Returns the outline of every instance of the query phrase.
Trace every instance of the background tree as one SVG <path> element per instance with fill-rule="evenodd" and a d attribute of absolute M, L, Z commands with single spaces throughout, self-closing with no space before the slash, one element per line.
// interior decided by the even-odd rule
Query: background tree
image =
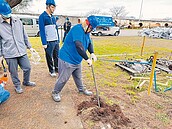
<path fill-rule="evenodd" d="M 99 9 L 96 10 L 95 8 L 94 10 L 92 10 L 86 13 L 84 16 L 87 16 L 95 14 L 108 15 L 110 14 L 107 12 L 103 12 Z"/>
<path fill-rule="evenodd" d="M 27 8 L 30 7 L 30 3 L 31 4 L 33 0 L 22 0 L 22 2 L 13 8 L 13 12 L 22 13 L 20 12 L 25 12 L 29 9 Z"/>
<path fill-rule="evenodd" d="M 114 7 L 110 8 L 110 12 L 112 16 L 116 19 L 117 18 L 123 18 L 129 13 L 127 12 L 126 11 L 124 6 L 112 6 Z"/>
<path fill-rule="evenodd" d="M 99 14 L 104 15 L 110 15 L 110 13 L 108 12 L 102 12 Z"/>
<path fill-rule="evenodd" d="M 167 17 L 162 20 L 171 21 L 172 19 L 172 17 Z"/>
<path fill-rule="evenodd" d="M 11 7 L 12 8 L 19 4 L 19 2 L 20 4 L 22 0 L 6 0 L 9 4 Z"/>
<path fill-rule="evenodd" d="M 86 17 L 93 14 L 100 14 L 100 9 L 96 9 L 98 10 L 95 9 L 93 10 L 92 10 L 86 13 L 85 15 Z"/>

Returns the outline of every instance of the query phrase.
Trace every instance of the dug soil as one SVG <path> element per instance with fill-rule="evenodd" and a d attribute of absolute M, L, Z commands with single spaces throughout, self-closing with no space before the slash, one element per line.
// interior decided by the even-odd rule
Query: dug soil
<path fill-rule="evenodd" d="M 86 117 L 91 117 L 89 118 L 95 122 L 95 123 L 100 122 L 110 128 L 120 129 L 122 125 L 123 126 L 127 126 L 129 122 L 130 123 L 132 122 L 128 119 L 130 118 L 125 117 L 120 108 L 119 105 L 115 104 L 114 104 L 111 106 L 108 105 L 103 102 L 98 96 L 93 96 L 90 101 L 85 101 L 78 105 L 78 113 L 79 115 L 87 110 L 88 114 L 87 114 L 88 116 Z"/>

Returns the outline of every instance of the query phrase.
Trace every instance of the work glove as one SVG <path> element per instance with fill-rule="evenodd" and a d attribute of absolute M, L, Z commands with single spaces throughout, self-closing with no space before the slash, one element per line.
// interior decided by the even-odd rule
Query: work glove
<path fill-rule="evenodd" d="M 88 65 L 88 66 L 92 66 L 92 60 L 90 59 L 85 60 L 87 61 Z"/>
<path fill-rule="evenodd" d="M 32 48 L 30 48 L 31 53 L 32 52 L 36 52 L 36 50 Z"/>
<path fill-rule="evenodd" d="M 47 45 L 43 45 L 43 48 L 46 49 L 47 47 Z"/>
<path fill-rule="evenodd" d="M 95 61 L 93 62 L 97 61 L 97 58 L 95 54 L 93 53 L 91 53 L 91 59 Z"/>

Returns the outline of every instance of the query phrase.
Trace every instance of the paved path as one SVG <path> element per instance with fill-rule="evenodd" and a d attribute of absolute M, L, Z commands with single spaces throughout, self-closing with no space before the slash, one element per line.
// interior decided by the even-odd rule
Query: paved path
<path fill-rule="evenodd" d="M 140 30 L 136 29 L 121 29 L 120 31 L 120 35 L 118 36 L 138 36 L 138 31 Z"/>

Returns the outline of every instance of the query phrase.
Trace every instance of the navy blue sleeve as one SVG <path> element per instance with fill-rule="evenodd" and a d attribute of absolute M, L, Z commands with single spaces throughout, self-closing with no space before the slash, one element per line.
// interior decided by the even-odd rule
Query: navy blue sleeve
<path fill-rule="evenodd" d="M 93 53 L 94 53 L 93 46 L 93 44 L 91 42 L 88 47 L 88 50 L 90 54 Z"/>
<path fill-rule="evenodd" d="M 86 60 L 88 60 L 88 56 L 87 55 L 85 50 L 84 52 L 84 48 L 81 42 L 77 40 L 76 42 L 75 40 L 75 43 L 77 51 L 80 55 L 82 57 Z"/>
<path fill-rule="evenodd" d="M 56 27 L 58 39 L 58 44 L 60 41 L 60 39 L 58 29 L 58 25 L 56 23 Z"/>
<path fill-rule="evenodd" d="M 42 44 L 43 45 L 47 45 L 46 37 L 45 30 L 44 20 L 43 15 L 40 15 L 39 20 L 39 27 L 40 33 Z"/>

